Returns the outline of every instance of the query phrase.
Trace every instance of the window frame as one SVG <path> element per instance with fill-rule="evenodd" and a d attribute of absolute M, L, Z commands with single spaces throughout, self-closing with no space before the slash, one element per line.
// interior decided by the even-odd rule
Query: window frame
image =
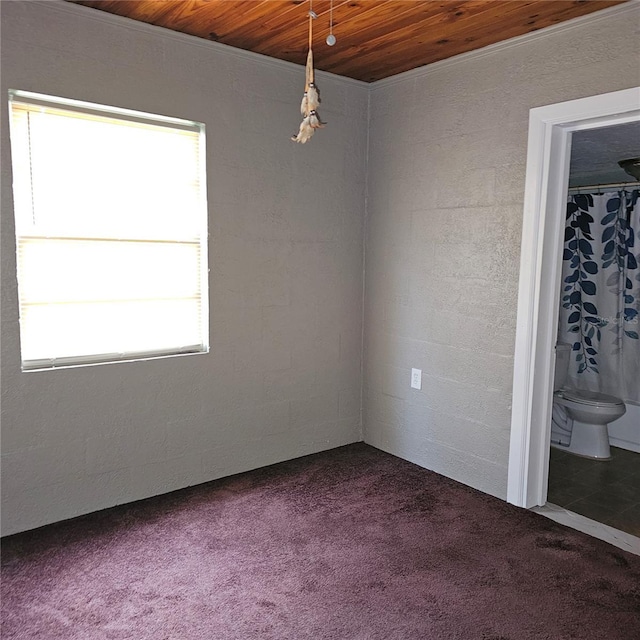
<path fill-rule="evenodd" d="M 173 117 L 147 113 L 130 109 L 99 104 L 27 91 L 11 89 L 7 92 L 9 96 L 9 123 L 11 138 L 11 164 L 13 175 L 14 214 L 18 289 L 18 307 L 20 318 L 20 342 L 21 368 L 23 372 L 61 369 L 108 364 L 120 362 L 143 361 L 171 357 L 209 353 L 210 344 L 209 292 L 208 241 L 209 230 L 207 192 L 206 149 L 206 128 L 204 123 Z M 198 188 L 194 208 L 197 232 L 191 239 L 168 240 L 156 238 L 150 233 L 145 237 L 94 237 L 70 236 L 72 240 L 101 240 L 105 242 L 169 242 L 174 245 L 189 244 L 197 247 L 199 279 L 198 284 L 198 308 L 199 344 L 172 346 L 136 350 L 130 349 L 112 353 L 96 352 L 89 354 L 82 354 L 25 359 L 23 347 L 23 303 L 20 287 L 20 258 L 21 242 L 33 239 L 64 239 L 65 234 L 39 234 L 25 231 L 20 212 L 16 206 L 17 177 L 14 159 L 15 145 L 20 144 L 15 133 L 14 104 L 27 105 L 27 109 L 39 108 L 80 114 L 84 116 L 102 118 L 195 133 L 197 137 L 197 176 Z M 33 197 L 33 187 L 29 188 L 29 197 Z M 141 297 L 138 302 L 148 300 Z"/>

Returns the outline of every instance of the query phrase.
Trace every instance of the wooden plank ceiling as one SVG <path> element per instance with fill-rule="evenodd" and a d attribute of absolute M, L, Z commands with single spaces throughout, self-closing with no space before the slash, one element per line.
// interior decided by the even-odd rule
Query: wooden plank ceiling
<path fill-rule="evenodd" d="M 351 78 L 371 82 L 612 6 L 628 0 L 333 0 L 333 31 L 337 42 L 332 48 L 325 43 L 329 30 L 331 0 L 313 0 L 312 8 L 318 16 L 313 25 L 313 47 L 316 68 Z M 308 42 L 308 0 L 69 0 L 96 9 L 299 64 L 305 64 Z"/>

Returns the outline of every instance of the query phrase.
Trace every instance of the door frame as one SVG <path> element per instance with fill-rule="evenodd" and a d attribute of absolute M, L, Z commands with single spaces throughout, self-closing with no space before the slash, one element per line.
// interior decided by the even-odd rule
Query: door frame
<path fill-rule="evenodd" d="M 561 283 L 562 245 L 570 160 L 571 137 L 573 132 L 640 121 L 640 87 L 535 108 L 530 111 L 517 318 L 513 381 L 512 412 L 507 493 L 507 502 L 526 508 L 545 505 L 547 496 L 554 365 Z"/>

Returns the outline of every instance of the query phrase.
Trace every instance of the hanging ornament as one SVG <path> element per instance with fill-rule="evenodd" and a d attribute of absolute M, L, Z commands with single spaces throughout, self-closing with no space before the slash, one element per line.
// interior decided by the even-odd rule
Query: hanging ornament
<path fill-rule="evenodd" d="M 305 74 L 305 89 L 301 104 L 301 112 L 303 119 L 300 125 L 298 132 L 290 138 L 294 141 L 304 144 L 313 136 L 315 129 L 321 128 L 326 124 L 322 122 L 317 112 L 317 108 L 320 102 L 319 92 L 315 80 L 315 75 L 313 65 L 312 41 L 313 21 L 317 16 L 313 10 L 311 4 L 312 0 L 310 0 L 309 19 L 309 48 L 307 58 Z"/>
<path fill-rule="evenodd" d="M 306 116 L 302 121 L 300 125 L 298 133 L 293 135 L 291 139 L 294 141 L 304 144 L 313 136 L 315 129 L 311 125 L 310 120 L 310 116 Z"/>

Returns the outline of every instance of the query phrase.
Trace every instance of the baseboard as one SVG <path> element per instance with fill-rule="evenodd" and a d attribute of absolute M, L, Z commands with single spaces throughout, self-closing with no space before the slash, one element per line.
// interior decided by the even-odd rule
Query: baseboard
<path fill-rule="evenodd" d="M 544 506 L 538 507 L 533 507 L 531 510 L 564 525 L 604 541 L 621 549 L 640 556 L 640 538 L 630 534 L 572 512 L 564 508 L 547 502 Z"/>

